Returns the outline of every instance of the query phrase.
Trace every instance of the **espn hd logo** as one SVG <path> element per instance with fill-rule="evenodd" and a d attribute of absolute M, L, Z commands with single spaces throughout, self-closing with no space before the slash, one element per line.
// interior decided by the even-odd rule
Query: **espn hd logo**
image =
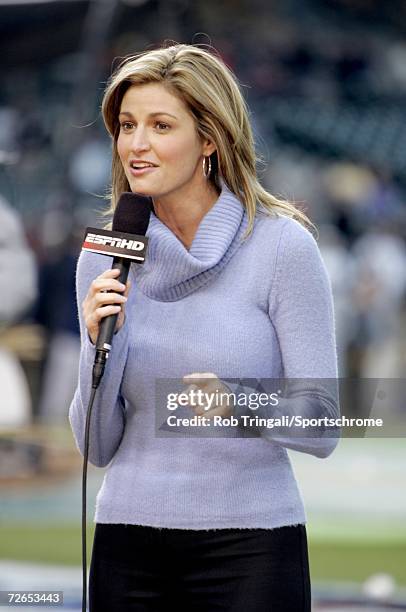
<path fill-rule="evenodd" d="M 111 256 L 118 256 L 130 259 L 138 263 L 144 263 L 148 238 L 144 236 L 112 231 L 89 227 L 86 229 L 84 241 L 82 247 L 85 250 Z"/>

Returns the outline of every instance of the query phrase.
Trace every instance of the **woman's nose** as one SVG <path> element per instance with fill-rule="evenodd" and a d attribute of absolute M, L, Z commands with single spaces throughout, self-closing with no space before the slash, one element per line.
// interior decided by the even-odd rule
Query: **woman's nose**
<path fill-rule="evenodd" d="M 134 152 L 139 151 L 144 151 L 149 149 L 150 145 L 148 137 L 146 130 L 139 126 L 134 130 L 133 137 L 131 143 L 132 149 Z"/>

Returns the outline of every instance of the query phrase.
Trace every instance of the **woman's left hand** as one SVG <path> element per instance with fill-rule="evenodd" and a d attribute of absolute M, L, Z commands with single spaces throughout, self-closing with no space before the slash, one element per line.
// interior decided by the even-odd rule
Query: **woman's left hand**
<path fill-rule="evenodd" d="M 230 389 L 213 373 L 203 372 L 205 373 L 195 373 L 189 374 L 183 377 L 183 382 L 188 385 L 185 391 L 191 398 L 190 406 L 196 415 L 211 418 L 215 416 L 228 417 L 233 414 L 234 405 L 231 398 L 226 396 L 232 393 Z"/>

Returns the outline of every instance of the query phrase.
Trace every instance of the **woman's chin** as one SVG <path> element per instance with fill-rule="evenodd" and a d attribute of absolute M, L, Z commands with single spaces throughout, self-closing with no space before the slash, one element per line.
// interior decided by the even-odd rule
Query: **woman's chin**
<path fill-rule="evenodd" d="M 143 187 L 140 185 L 130 185 L 131 192 L 138 195 L 146 196 L 151 197 L 155 194 L 152 193 L 153 190 L 146 188 L 148 187 Z"/>

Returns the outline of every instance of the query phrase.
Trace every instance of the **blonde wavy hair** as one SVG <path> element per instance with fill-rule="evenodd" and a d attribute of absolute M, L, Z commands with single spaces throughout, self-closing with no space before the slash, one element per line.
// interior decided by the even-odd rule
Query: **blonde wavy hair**
<path fill-rule="evenodd" d="M 314 227 L 305 214 L 290 202 L 275 197 L 263 188 L 257 176 L 256 164 L 259 159 L 256 155 L 248 108 L 240 90 L 236 77 L 218 56 L 198 46 L 183 44 L 173 44 L 125 57 L 108 81 L 102 103 L 102 114 L 105 125 L 113 140 L 112 171 L 111 191 L 107 194 L 112 204 L 107 214 L 113 214 L 120 194 L 131 190 L 117 151 L 117 143 L 120 127 L 118 117 L 123 96 L 130 86 L 151 83 L 161 83 L 185 103 L 195 120 L 197 131 L 201 138 L 210 140 L 218 148 L 211 156 L 211 170 L 210 180 L 220 190 L 220 176 L 232 192 L 239 198 L 246 209 L 248 220 L 247 237 L 252 231 L 256 214 L 262 207 L 262 212 L 292 217 L 304 225 Z"/>

